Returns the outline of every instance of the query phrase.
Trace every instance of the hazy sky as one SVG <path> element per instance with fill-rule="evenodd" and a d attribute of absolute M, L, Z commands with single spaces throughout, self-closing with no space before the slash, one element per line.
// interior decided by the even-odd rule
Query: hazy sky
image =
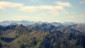
<path fill-rule="evenodd" d="M 85 22 L 85 0 L 0 0 L 0 21 L 8 20 L 12 20 L 17 21 L 21 20 L 36 21 L 42 21 L 46 22 L 44 21 L 49 22 Z"/>

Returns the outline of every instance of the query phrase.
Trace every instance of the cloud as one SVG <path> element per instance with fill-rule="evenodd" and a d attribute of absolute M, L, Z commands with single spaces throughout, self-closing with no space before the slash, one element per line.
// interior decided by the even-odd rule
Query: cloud
<path fill-rule="evenodd" d="M 43 17 L 39 16 L 34 17 L 32 16 L 13 16 L 15 17 L 12 16 L 10 17 L 5 17 L 7 18 L 3 17 L 1 18 L 0 21 L 9 20 L 18 21 L 22 20 L 35 21 L 43 21 L 41 22 L 46 21 L 50 22 L 50 20 L 54 21 L 50 18 L 52 17 L 48 17 L 44 16 Z M 43 13 L 42 15 L 44 15 Z"/>
<path fill-rule="evenodd" d="M 66 7 L 70 7 L 72 5 L 68 2 L 63 2 L 59 1 L 55 3 L 57 4 L 54 6 L 46 5 L 34 6 L 26 6 L 22 3 L 18 3 L 6 2 L 0 2 L 0 9 L 3 9 L 7 7 L 13 7 L 14 8 L 19 7 L 20 10 L 26 11 L 29 10 L 27 11 L 32 10 L 54 10 L 59 9 L 57 10 L 61 9 L 60 10 L 65 8 Z"/>
<path fill-rule="evenodd" d="M 38 0 L 30 0 L 28 1 L 35 2 L 40 1 Z"/>
<path fill-rule="evenodd" d="M 35 6 L 23 6 L 19 8 L 21 9 L 19 10 L 23 11 L 27 11 L 32 12 L 36 11 L 37 7 Z"/>
<path fill-rule="evenodd" d="M 85 3 L 85 0 L 80 0 L 80 3 L 83 4 Z"/>
<path fill-rule="evenodd" d="M 22 6 L 21 9 L 22 10 L 24 11 L 25 9 L 25 11 L 30 10 L 38 11 L 43 10 L 62 10 L 66 7 L 70 7 L 72 5 L 68 2 L 63 2 L 59 1 L 57 2 L 56 2 L 54 6 L 49 5 L 45 5 L 35 6 Z"/>
<path fill-rule="evenodd" d="M 0 2 L 0 9 L 2 9 L 6 7 L 11 3 L 7 2 Z"/>
<path fill-rule="evenodd" d="M 57 5 L 65 7 L 70 7 L 72 5 L 68 2 L 65 2 L 60 1 L 56 2 Z"/>
<path fill-rule="evenodd" d="M 58 16 L 59 14 L 59 12 L 54 11 L 50 13 L 52 16 Z"/>
<path fill-rule="evenodd" d="M 7 2 L 2 2 L 4 1 L 0 2 L 0 9 L 5 9 L 7 7 L 18 7 L 25 6 L 21 3 L 17 3 Z"/>

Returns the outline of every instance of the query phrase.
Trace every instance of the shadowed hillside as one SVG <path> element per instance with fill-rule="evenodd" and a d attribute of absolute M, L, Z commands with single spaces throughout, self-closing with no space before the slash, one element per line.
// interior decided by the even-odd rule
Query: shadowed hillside
<path fill-rule="evenodd" d="M 26 26 L 28 25 L 25 26 L 21 24 L 17 24 L 9 25 L 6 26 L 0 25 L 0 48 L 85 48 L 85 25 L 83 24 L 69 24 L 69 25 L 58 23 L 38 23 L 40 24 L 36 23 L 31 25 Z"/>

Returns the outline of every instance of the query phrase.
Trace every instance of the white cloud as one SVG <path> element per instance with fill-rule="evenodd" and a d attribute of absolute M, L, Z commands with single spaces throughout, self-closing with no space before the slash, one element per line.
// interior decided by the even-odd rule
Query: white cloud
<path fill-rule="evenodd" d="M 70 7 L 72 5 L 68 2 L 65 2 L 60 1 L 56 2 L 57 5 L 65 7 Z"/>
<path fill-rule="evenodd" d="M 56 10 L 62 10 L 66 7 L 70 7 L 72 5 L 68 2 L 64 2 L 58 1 L 58 3 L 57 1 L 55 6 L 47 5 L 34 6 L 24 6 L 20 7 L 23 9 L 20 9 L 24 11 L 25 9 L 25 11 L 30 10 L 35 10 L 33 11 L 38 10 L 36 11 L 41 10 L 53 10 L 51 11 Z"/>
<path fill-rule="evenodd" d="M 46 10 L 48 10 L 52 12 L 50 13 L 54 16 L 58 15 L 59 14 L 61 13 L 57 10 L 61 10 L 64 11 L 65 7 L 70 7 L 72 5 L 68 2 L 65 2 L 59 1 L 57 2 L 56 2 L 54 6 L 49 5 L 45 5 L 33 6 L 27 6 L 22 3 L 18 3 L 8 2 L 0 2 L 0 10 L 7 8 L 5 7 L 17 8 L 17 6 L 19 10 L 22 11 L 35 12 Z"/>
<path fill-rule="evenodd" d="M 0 9 L 2 9 L 6 7 L 11 3 L 7 2 L 0 2 Z"/>
<path fill-rule="evenodd" d="M 52 16 L 58 16 L 59 14 L 59 12 L 54 11 L 50 13 Z"/>
<path fill-rule="evenodd" d="M 37 7 L 42 10 L 44 9 L 47 10 L 54 10 L 55 9 L 54 6 L 44 5 L 40 6 Z"/>
<path fill-rule="evenodd" d="M 18 3 L 6 2 L 0 2 L 0 9 L 3 9 L 7 7 L 18 7 L 25 6 L 21 3 Z"/>
<path fill-rule="evenodd" d="M 16 7 L 14 8 L 18 7 L 22 10 L 24 11 L 25 9 L 25 11 L 30 10 L 39 10 L 37 9 L 45 10 L 43 9 L 47 10 L 51 10 L 60 9 L 64 9 L 66 7 L 70 7 L 72 5 L 68 2 L 63 2 L 59 1 L 55 3 L 57 4 L 54 6 L 46 5 L 34 6 L 26 6 L 22 3 L 18 3 L 6 2 L 0 2 L 0 9 L 3 9 L 7 7 Z"/>
<path fill-rule="evenodd" d="M 21 9 L 19 10 L 23 11 L 27 11 L 32 12 L 36 11 L 37 7 L 35 6 L 23 6 L 19 8 Z"/>
<path fill-rule="evenodd" d="M 25 6 L 23 4 L 19 3 L 14 3 L 12 4 L 11 2 L 10 7 L 20 7 Z"/>
<path fill-rule="evenodd" d="M 2 17 L 0 20 L 0 21 L 9 20 L 18 21 L 22 20 L 35 21 L 46 21 L 50 22 L 50 20 L 54 21 L 52 19 L 45 16 L 42 17 L 40 16 L 35 17 L 31 16 L 17 16 L 11 17 L 13 16 L 9 17 L 5 17 L 7 18 Z M 43 13 L 42 15 L 44 15 Z"/>
<path fill-rule="evenodd" d="M 30 0 L 28 1 L 35 2 L 40 1 L 38 0 Z"/>

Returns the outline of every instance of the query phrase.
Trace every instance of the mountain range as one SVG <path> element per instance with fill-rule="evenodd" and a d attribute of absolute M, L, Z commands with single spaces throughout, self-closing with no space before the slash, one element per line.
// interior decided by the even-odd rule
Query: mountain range
<path fill-rule="evenodd" d="M 44 22 L 40 22 L 26 21 L 2 21 L 4 22 L 0 22 L 0 48 L 85 48 L 85 24 L 83 23 L 75 23 L 71 22 L 69 23 L 65 23 L 51 22 L 52 23 Z"/>

